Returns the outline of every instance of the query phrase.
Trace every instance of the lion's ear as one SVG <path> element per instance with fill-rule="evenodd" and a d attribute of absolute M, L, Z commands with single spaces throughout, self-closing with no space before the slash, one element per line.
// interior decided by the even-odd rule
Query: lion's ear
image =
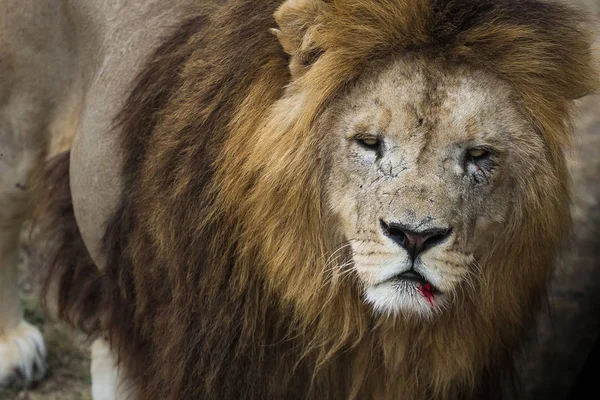
<path fill-rule="evenodd" d="M 279 7 L 274 16 L 279 28 L 271 30 L 277 37 L 285 52 L 291 56 L 290 63 L 290 69 L 293 79 L 301 76 L 313 63 L 317 61 L 323 51 L 314 40 L 314 33 L 318 26 L 321 18 L 327 13 L 329 6 L 327 0 L 288 0 Z"/>

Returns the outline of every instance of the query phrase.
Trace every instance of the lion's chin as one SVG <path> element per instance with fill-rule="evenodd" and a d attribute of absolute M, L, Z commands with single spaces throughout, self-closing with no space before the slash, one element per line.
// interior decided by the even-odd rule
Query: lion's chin
<path fill-rule="evenodd" d="M 413 317 L 429 319 L 444 309 L 447 296 L 433 288 L 428 284 L 424 285 L 418 282 L 407 280 L 391 280 L 365 288 L 365 300 L 374 308 L 376 312 L 390 316 L 400 315 L 409 317 Z"/>

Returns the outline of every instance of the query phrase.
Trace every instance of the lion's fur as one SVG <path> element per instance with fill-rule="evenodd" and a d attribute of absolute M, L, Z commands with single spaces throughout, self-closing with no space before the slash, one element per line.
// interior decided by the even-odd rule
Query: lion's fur
<path fill-rule="evenodd" d="M 33 226 L 40 226 L 49 239 L 41 248 L 42 252 L 52 255 L 45 263 L 47 279 L 42 289 L 41 298 L 47 311 L 57 309 L 59 318 L 79 326 L 84 332 L 93 333 L 100 329 L 99 317 L 97 313 L 102 296 L 102 281 L 98 268 L 91 260 L 82 238 L 74 216 L 69 175 L 69 163 L 70 151 L 65 151 L 52 157 L 34 179 L 34 198 L 43 199 L 44 203 L 36 205 Z M 89 316 L 86 320 L 78 319 L 84 316 Z M 77 308 L 73 308 L 71 304 L 78 304 Z"/>
<path fill-rule="evenodd" d="M 572 100 L 589 92 L 595 85 L 588 38 L 581 28 L 578 14 L 556 3 L 529 0 L 427 1 L 318 0 L 288 1 L 276 12 L 278 31 L 272 16 L 281 2 L 235 0 L 213 12 L 190 19 L 158 48 L 139 77 L 118 121 L 122 128 L 124 194 L 120 205 L 103 236 L 107 262 L 99 308 L 79 315 L 85 328 L 99 315 L 141 399 L 383 398 L 454 398 L 497 395 L 524 330 L 543 296 L 556 253 L 570 226 L 568 188 L 563 151 L 568 142 Z M 325 137 L 314 137 L 312 126 L 332 100 L 363 73 L 404 52 L 416 53 L 434 65 L 459 64 L 491 73 L 511 85 L 522 112 L 545 140 L 547 165 L 515 195 L 513 211 L 502 235 L 508 241 L 494 244 L 480 259 L 485 274 L 474 299 L 430 322 L 376 317 L 362 301 L 356 285 L 326 279 L 324 264 L 333 248 L 335 221 L 322 208 L 326 168 Z"/>

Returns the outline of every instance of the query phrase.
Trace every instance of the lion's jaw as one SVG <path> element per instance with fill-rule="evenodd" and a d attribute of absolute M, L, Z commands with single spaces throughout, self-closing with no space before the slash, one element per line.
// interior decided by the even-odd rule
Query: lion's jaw
<path fill-rule="evenodd" d="M 531 177 L 536 165 L 542 165 L 543 144 L 513 103 L 508 87 L 489 75 L 460 68 L 449 69 L 421 60 L 404 59 L 395 62 L 380 73 L 364 78 L 335 107 L 326 124 L 332 133 L 331 159 L 327 192 L 328 206 L 340 223 L 340 234 L 351 251 L 351 267 L 362 285 L 366 301 L 379 313 L 431 318 L 460 299 L 470 299 L 484 275 L 476 255 L 492 251 L 496 239 L 501 242 L 502 228 L 510 219 L 511 199 L 515 176 Z"/>

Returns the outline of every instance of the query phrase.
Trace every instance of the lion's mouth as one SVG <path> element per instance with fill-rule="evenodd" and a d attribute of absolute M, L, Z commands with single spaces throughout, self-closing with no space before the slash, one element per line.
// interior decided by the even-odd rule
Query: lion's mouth
<path fill-rule="evenodd" d="M 423 276 L 414 270 L 410 270 L 394 276 L 389 281 L 404 282 L 413 282 L 417 284 L 419 291 L 425 296 L 432 296 L 441 294 L 441 292 Z"/>

